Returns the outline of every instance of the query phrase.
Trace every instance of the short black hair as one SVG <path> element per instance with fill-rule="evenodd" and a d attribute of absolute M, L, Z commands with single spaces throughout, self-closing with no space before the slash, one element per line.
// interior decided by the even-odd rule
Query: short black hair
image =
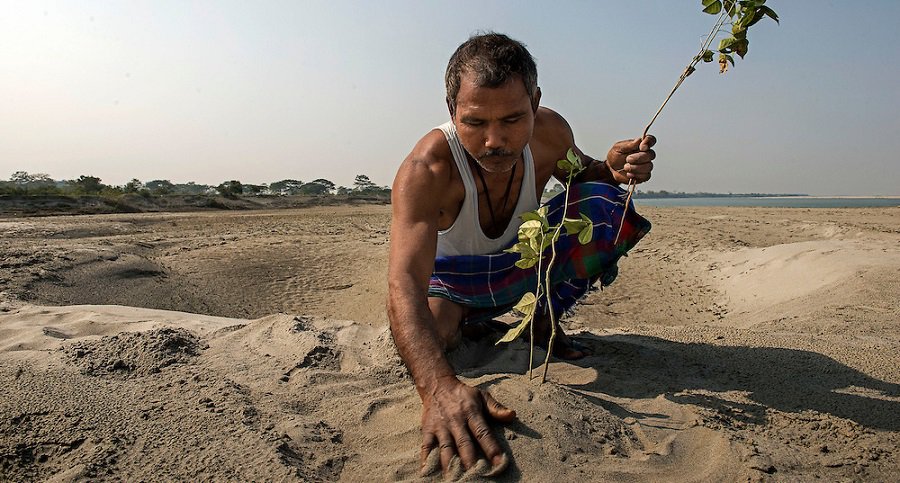
<path fill-rule="evenodd" d="M 447 102 L 451 115 L 455 112 L 457 96 L 460 89 L 461 77 L 464 72 L 470 72 L 476 74 L 475 83 L 481 87 L 499 87 L 516 75 L 522 79 L 529 95 L 533 97 L 537 91 L 537 70 L 535 62 L 525 45 L 503 34 L 488 32 L 474 35 L 458 47 L 450 59 L 445 76 Z"/>

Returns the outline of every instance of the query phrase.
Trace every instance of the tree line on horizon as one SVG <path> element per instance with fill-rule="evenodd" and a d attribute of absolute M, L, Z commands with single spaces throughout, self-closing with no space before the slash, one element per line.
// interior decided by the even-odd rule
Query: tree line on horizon
<path fill-rule="evenodd" d="M 267 184 L 253 184 L 232 180 L 225 181 L 215 186 L 191 182 L 175 184 L 168 180 L 154 180 L 143 182 L 135 178 L 123 185 L 105 185 L 100 178 L 88 175 L 82 175 L 72 180 L 56 180 L 43 173 L 29 173 L 25 171 L 15 171 L 7 181 L 0 181 L 0 195 L 91 195 L 112 196 L 128 194 L 135 194 L 147 196 L 186 195 L 219 195 L 227 197 L 248 196 L 282 196 L 299 195 L 318 196 L 333 195 L 342 196 L 359 195 L 383 197 L 390 197 L 390 187 L 376 185 L 367 175 L 360 174 L 356 176 L 352 187 L 338 186 L 330 180 L 320 178 L 308 182 L 292 179 L 285 179 Z"/>
<path fill-rule="evenodd" d="M 367 175 L 361 174 L 356 176 L 352 187 L 338 186 L 328 179 L 320 178 L 308 182 L 292 179 L 285 179 L 266 184 L 243 183 L 238 180 L 227 180 L 215 186 L 191 182 L 175 184 L 168 180 L 153 180 L 145 182 L 134 179 L 123 185 L 106 185 L 98 177 L 87 175 L 71 180 L 56 180 L 43 173 L 29 173 L 25 171 L 16 171 L 5 181 L 0 181 L 0 196 L 17 195 L 101 195 L 112 196 L 128 194 L 135 194 L 147 196 L 186 195 L 219 195 L 227 197 L 248 196 L 291 196 L 295 195 L 318 196 L 345 196 L 358 195 L 390 198 L 390 187 L 376 185 Z M 744 197 L 787 196 L 806 196 L 798 193 L 724 193 L 638 190 L 637 194 L 644 198 Z M 544 198 L 562 192 L 563 187 L 557 183 L 552 183 L 544 190 Z"/>

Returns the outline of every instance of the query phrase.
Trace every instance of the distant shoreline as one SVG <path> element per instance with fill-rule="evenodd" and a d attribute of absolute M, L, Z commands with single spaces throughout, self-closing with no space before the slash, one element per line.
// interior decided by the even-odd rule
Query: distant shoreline
<path fill-rule="evenodd" d="M 789 198 L 812 199 L 895 199 L 900 200 L 900 195 L 838 195 L 834 196 L 824 195 L 799 195 L 797 196 L 762 196 L 758 198 L 767 198 L 776 199 Z"/>
<path fill-rule="evenodd" d="M 704 206 L 713 207 L 752 207 L 775 208 L 891 208 L 900 206 L 900 196 L 762 196 L 758 197 L 738 196 L 730 197 L 726 196 L 708 197 L 671 197 L 657 198 L 635 195 L 634 200 L 635 204 L 639 206 L 672 207 Z"/>

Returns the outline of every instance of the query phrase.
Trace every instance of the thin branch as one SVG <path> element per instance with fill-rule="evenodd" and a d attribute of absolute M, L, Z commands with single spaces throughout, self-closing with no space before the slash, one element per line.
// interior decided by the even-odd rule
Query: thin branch
<path fill-rule="evenodd" d="M 727 19 L 731 19 L 728 13 L 728 9 L 723 8 L 713 27 L 702 44 L 699 53 L 693 58 L 691 62 L 684 70 L 676 83 L 657 111 L 644 129 L 640 139 L 646 137 L 647 133 L 671 98 L 687 77 L 693 73 L 697 64 L 702 58 L 704 54 L 709 48 Z M 628 183 L 626 200 L 623 209 L 622 218 L 614 240 L 613 247 L 617 244 L 623 228 L 625 220 L 625 216 L 634 193 L 636 184 L 634 180 L 630 179 Z"/>

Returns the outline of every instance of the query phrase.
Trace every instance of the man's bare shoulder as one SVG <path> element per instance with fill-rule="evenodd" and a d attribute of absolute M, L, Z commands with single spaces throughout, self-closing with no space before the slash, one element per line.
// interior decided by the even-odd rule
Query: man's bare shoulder
<path fill-rule="evenodd" d="M 392 200 L 395 212 L 423 213 L 435 218 L 442 229 L 452 223 L 465 196 L 465 189 L 448 143 L 443 133 L 438 129 L 434 129 L 421 138 L 401 165 L 395 178 L 392 189 Z"/>
<path fill-rule="evenodd" d="M 539 107 L 535 117 L 534 140 L 541 145 L 554 151 L 562 148 L 567 149 L 571 146 L 573 138 L 571 127 L 564 117 L 555 111 L 546 107 Z"/>
<path fill-rule="evenodd" d="M 536 171 L 540 179 L 549 179 L 556 169 L 556 161 L 565 157 L 567 150 L 575 145 L 571 128 L 566 120 L 559 114 L 551 109 L 541 106 L 538 110 L 535 117 L 535 125 L 531 145 L 531 149 L 536 165 Z"/>
<path fill-rule="evenodd" d="M 436 183 L 441 184 L 451 183 L 456 174 L 452 153 L 444 135 L 439 129 L 433 129 L 419 140 L 402 164 L 397 174 L 397 179 L 413 176 L 406 181 L 428 184 Z"/>

